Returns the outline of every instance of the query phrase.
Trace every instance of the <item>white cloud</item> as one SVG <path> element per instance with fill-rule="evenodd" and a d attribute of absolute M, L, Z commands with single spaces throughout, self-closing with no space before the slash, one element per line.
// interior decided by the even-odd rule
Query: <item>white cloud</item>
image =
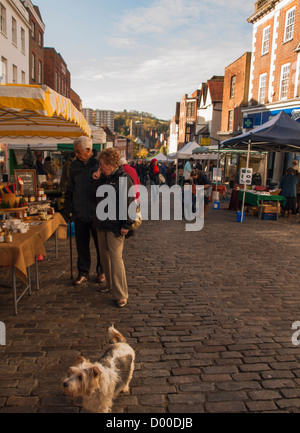
<path fill-rule="evenodd" d="M 95 52 L 95 57 L 84 62 L 89 67 L 79 69 L 81 73 L 72 76 L 79 94 L 85 95 L 83 104 L 92 108 L 106 108 L 114 110 L 133 109 L 150 112 L 161 118 L 170 119 L 175 113 L 175 104 L 186 93 L 190 94 L 213 75 L 223 75 L 226 66 L 251 49 L 251 37 L 252 27 L 246 21 L 254 9 L 254 5 L 238 0 L 215 0 L 211 2 L 196 0 L 188 2 L 181 0 L 152 0 L 148 6 L 129 10 L 123 16 L 116 18 L 107 41 L 111 48 L 111 54 L 101 55 L 101 50 Z"/>

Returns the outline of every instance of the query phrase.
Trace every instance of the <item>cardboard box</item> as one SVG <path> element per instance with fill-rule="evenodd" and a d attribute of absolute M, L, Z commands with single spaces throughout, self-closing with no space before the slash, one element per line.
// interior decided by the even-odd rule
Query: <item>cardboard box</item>
<path fill-rule="evenodd" d="M 278 205 L 276 204 L 272 205 L 262 205 L 262 213 L 280 213 L 280 206 L 276 206 Z"/>

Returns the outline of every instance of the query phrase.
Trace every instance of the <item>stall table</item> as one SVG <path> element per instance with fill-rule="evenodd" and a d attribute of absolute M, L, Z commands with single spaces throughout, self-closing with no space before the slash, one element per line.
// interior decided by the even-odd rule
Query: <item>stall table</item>
<path fill-rule="evenodd" d="M 2 267 L 12 267 L 12 283 L 14 303 L 14 311 L 16 315 L 18 311 L 17 306 L 19 301 L 27 291 L 31 294 L 31 283 L 30 266 L 35 265 L 36 271 L 36 282 L 37 290 L 39 290 L 38 267 L 37 256 L 41 255 L 46 256 L 45 243 L 55 232 L 55 245 L 56 257 L 58 257 L 58 250 L 57 239 L 66 239 L 67 235 L 67 224 L 61 215 L 58 213 L 53 215 L 53 218 L 47 221 L 40 221 L 36 218 L 32 218 L 30 228 L 27 234 L 13 233 L 13 243 L 0 243 L 0 262 Z M 28 284 L 21 296 L 17 299 L 17 278 L 26 284 Z"/>
<path fill-rule="evenodd" d="M 282 203 L 284 207 L 286 203 L 286 199 L 284 196 L 276 195 L 259 194 L 250 192 L 246 192 L 245 197 L 245 203 L 252 206 L 256 206 L 260 207 L 259 217 L 261 218 L 262 214 L 262 207 L 265 203 L 266 202 L 273 202 Z M 244 191 L 239 191 L 238 198 L 239 202 L 243 200 L 243 197 Z M 278 219 L 278 215 L 277 213 L 277 217 Z"/>

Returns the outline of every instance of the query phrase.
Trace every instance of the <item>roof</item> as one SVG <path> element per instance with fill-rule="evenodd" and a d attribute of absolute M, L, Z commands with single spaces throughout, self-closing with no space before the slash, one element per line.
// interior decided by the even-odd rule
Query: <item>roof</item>
<path fill-rule="evenodd" d="M 223 98 L 224 76 L 223 78 L 222 76 L 222 82 L 221 80 L 217 80 L 211 79 L 213 80 L 208 80 L 207 82 L 211 97 L 212 102 L 222 102 Z"/>

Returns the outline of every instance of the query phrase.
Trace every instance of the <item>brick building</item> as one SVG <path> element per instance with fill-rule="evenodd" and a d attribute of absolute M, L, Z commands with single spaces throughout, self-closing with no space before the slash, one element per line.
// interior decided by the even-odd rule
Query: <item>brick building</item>
<path fill-rule="evenodd" d="M 243 110 L 243 116 L 247 118 L 252 127 L 262 124 L 281 111 L 285 111 L 294 119 L 300 121 L 300 9 L 299 0 L 260 0 L 255 3 L 255 12 L 247 21 L 253 24 L 252 55 L 249 92 L 249 106 Z M 269 159 L 269 181 L 278 182 L 285 169 L 291 165 L 291 161 L 296 155 L 272 154 Z"/>
<path fill-rule="evenodd" d="M 224 76 L 214 76 L 205 83 L 201 84 L 199 92 L 199 101 L 197 113 L 196 140 L 200 145 L 217 146 L 220 140 L 218 133 L 221 128 L 222 106 L 223 98 Z"/>
<path fill-rule="evenodd" d="M 249 83 L 251 59 L 251 52 L 247 52 L 238 59 L 225 68 L 222 110 L 221 130 L 218 134 L 221 140 L 225 140 L 241 133 L 242 132 L 243 122 L 242 108 L 248 106 Z"/>
<path fill-rule="evenodd" d="M 38 7 L 32 4 L 30 0 L 21 1 L 28 12 L 29 16 L 30 29 L 29 36 L 29 84 L 36 84 L 40 85 L 44 83 L 44 40 L 45 24 L 44 24 Z"/>
<path fill-rule="evenodd" d="M 44 84 L 45 84 L 63 96 L 70 98 L 71 82 L 71 75 L 67 67 L 66 63 L 60 54 L 56 52 L 55 48 L 44 47 Z"/>
<path fill-rule="evenodd" d="M 77 109 L 77 110 L 81 112 L 82 110 L 82 101 L 79 95 L 72 89 L 70 89 L 70 99 L 72 103 Z"/>

